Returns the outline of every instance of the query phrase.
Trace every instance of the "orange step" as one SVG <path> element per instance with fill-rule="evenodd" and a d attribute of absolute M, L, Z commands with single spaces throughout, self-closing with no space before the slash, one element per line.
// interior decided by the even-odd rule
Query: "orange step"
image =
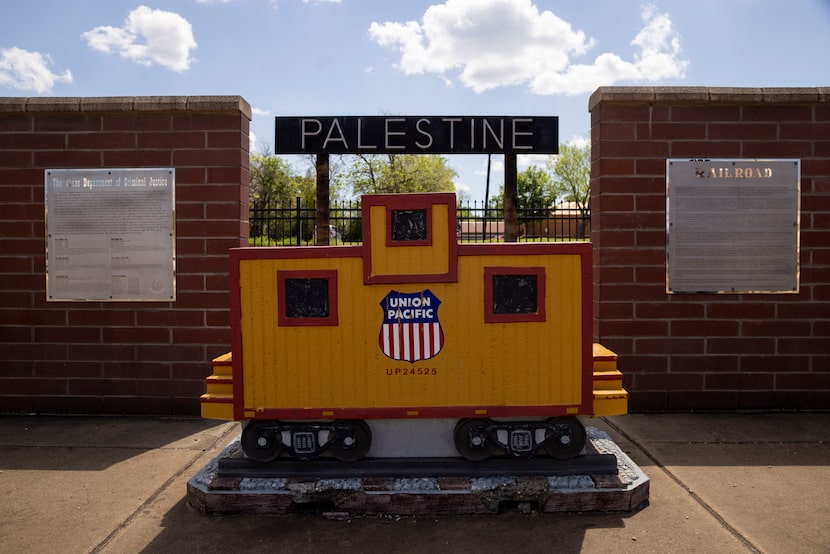
<path fill-rule="evenodd" d="M 628 393 L 622 386 L 623 375 L 617 368 L 618 355 L 601 344 L 593 343 L 593 416 L 600 416 L 621 415 L 627 413 Z"/>
<path fill-rule="evenodd" d="M 212 359 L 213 374 L 206 378 L 206 393 L 200 396 L 201 414 L 202 418 L 214 419 L 233 420 L 233 389 L 232 366 L 232 354 L 229 352 Z"/>

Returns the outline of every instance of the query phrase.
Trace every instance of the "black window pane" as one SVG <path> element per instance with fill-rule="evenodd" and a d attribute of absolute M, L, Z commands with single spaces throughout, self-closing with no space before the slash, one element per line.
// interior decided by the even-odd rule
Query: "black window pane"
<path fill-rule="evenodd" d="M 494 275 L 492 284 L 493 294 L 493 314 L 520 314 L 537 312 L 537 275 Z"/>
<path fill-rule="evenodd" d="M 391 236 L 393 241 L 421 241 L 427 239 L 426 210 L 392 210 L 392 223 Z"/>
<path fill-rule="evenodd" d="M 310 278 L 306 279 L 285 279 L 285 301 L 287 318 L 314 318 L 329 317 L 328 279 L 320 278 Z"/>

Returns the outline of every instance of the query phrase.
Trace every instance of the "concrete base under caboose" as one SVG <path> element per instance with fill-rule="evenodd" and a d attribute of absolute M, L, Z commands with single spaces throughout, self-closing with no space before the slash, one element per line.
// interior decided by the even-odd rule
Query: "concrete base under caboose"
<path fill-rule="evenodd" d="M 235 478 L 219 477 L 219 460 L 242 456 L 238 440 L 231 444 L 188 482 L 187 498 L 190 505 L 204 513 L 227 514 L 235 513 L 250 514 L 285 515 L 298 512 L 319 511 L 331 517 L 358 517 L 364 515 L 430 515 L 449 514 L 482 515 L 513 509 L 525 512 L 536 511 L 540 512 L 607 511 L 628 512 L 646 504 L 649 497 L 649 479 L 640 469 L 604 432 L 589 426 L 586 454 L 615 454 L 617 461 L 617 473 L 606 475 L 548 475 L 516 476 L 508 473 L 484 477 L 456 476 L 417 478 L 407 477 L 317 478 L 312 475 L 286 478 Z"/>
<path fill-rule="evenodd" d="M 372 445 L 367 453 L 367 457 L 452 457 L 459 455 L 454 445 L 452 431 L 458 419 L 426 418 L 414 419 L 383 419 L 365 420 L 372 432 Z"/>

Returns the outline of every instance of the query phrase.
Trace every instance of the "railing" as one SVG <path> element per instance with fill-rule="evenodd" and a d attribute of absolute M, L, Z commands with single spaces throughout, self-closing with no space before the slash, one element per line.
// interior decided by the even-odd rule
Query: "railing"
<path fill-rule="evenodd" d="M 302 206 L 299 197 L 294 206 L 289 207 L 253 203 L 249 209 L 249 244 L 253 246 L 296 246 L 313 244 L 315 240 L 315 220 L 316 210 L 314 206 Z M 360 243 L 362 239 L 361 210 L 359 201 L 334 202 L 330 207 L 330 225 L 328 231 L 330 244 Z"/>
<path fill-rule="evenodd" d="M 250 246 L 294 246 L 314 244 L 315 237 L 315 206 L 302 206 L 299 197 L 294 206 L 286 207 L 253 203 L 250 208 L 250 220 L 249 242 Z M 590 236 L 590 212 L 582 212 L 575 208 L 520 207 L 518 211 L 520 241 L 559 241 L 588 240 Z M 501 242 L 504 234 L 503 208 L 499 206 L 485 207 L 483 202 L 462 202 L 457 205 L 457 229 L 459 242 Z M 362 227 L 360 201 L 333 202 L 330 208 L 330 223 L 328 231 L 330 244 L 353 244 L 362 242 Z"/>
<path fill-rule="evenodd" d="M 590 236 L 590 211 L 582 212 L 575 208 L 551 208 L 540 206 L 519 206 L 518 211 L 519 233 L 518 241 L 559 241 L 588 240 Z M 468 202 L 457 205 L 458 236 L 459 242 L 485 242 L 502 241 L 504 233 L 504 214 L 502 205 L 486 207 L 483 202 Z"/>

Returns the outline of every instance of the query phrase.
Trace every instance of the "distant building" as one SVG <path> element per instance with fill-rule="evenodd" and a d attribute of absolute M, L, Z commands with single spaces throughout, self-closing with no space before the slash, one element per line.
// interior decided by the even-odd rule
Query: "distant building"
<path fill-rule="evenodd" d="M 583 213 L 575 201 L 561 202 L 552 208 L 546 217 L 524 219 L 523 224 L 525 236 L 529 237 L 582 239 L 590 237 L 590 213 Z"/>

